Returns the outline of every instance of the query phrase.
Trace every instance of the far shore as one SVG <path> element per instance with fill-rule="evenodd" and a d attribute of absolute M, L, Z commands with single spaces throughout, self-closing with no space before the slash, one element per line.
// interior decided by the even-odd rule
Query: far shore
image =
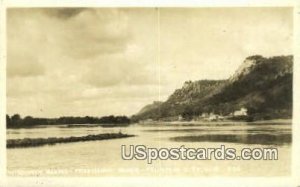
<path fill-rule="evenodd" d="M 208 124 L 228 124 L 237 123 L 254 124 L 275 124 L 273 123 L 280 124 L 292 124 L 292 119 L 274 119 L 270 120 L 261 120 L 249 122 L 245 121 L 224 120 L 214 121 L 192 121 L 157 121 L 141 122 L 139 123 L 142 124 L 160 124 L 162 123 L 167 125 L 182 124 L 191 124 L 195 125 Z"/>
<path fill-rule="evenodd" d="M 120 133 L 108 133 L 104 134 L 90 135 L 79 137 L 59 137 L 39 138 L 33 138 L 15 139 L 11 139 L 7 140 L 6 148 L 15 148 L 34 147 L 46 145 L 52 145 L 60 143 L 69 143 L 76 142 L 91 141 L 104 140 L 111 139 L 124 138 L 133 137 L 136 135 L 131 135 Z"/>
<path fill-rule="evenodd" d="M 40 128 L 57 127 L 66 128 L 70 128 L 99 127 L 105 128 L 122 127 L 127 127 L 131 125 L 148 125 L 146 124 L 155 125 L 159 125 L 163 124 L 167 125 L 186 124 L 194 125 L 221 124 L 230 124 L 237 123 L 242 124 L 240 123 L 251 124 L 258 124 L 256 125 L 263 124 L 292 124 L 292 119 L 273 119 L 269 120 L 261 120 L 249 122 L 245 121 L 228 120 L 210 121 L 203 121 L 205 120 L 197 121 L 177 121 L 154 121 L 138 122 L 130 124 L 72 124 L 44 125 L 25 126 L 15 127 L 10 127 L 6 129 L 23 129 Z"/>
<path fill-rule="evenodd" d="M 54 127 L 69 128 L 77 128 L 94 127 L 112 128 L 115 127 L 127 127 L 131 124 L 43 124 L 39 125 L 34 125 L 30 126 L 30 125 L 19 126 L 15 126 L 7 127 L 7 129 L 23 129 L 40 128 Z"/>

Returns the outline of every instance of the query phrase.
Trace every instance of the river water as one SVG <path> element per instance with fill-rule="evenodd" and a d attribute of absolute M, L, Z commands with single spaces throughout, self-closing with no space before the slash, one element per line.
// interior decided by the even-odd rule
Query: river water
<path fill-rule="evenodd" d="M 128 127 L 120 127 L 108 128 L 88 126 L 84 127 L 71 128 L 66 125 L 52 126 L 39 126 L 38 128 L 22 129 L 7 129 L 7 139 L 60 137 L 83 136 L 91 134 L 112 133 L 116 133 L 121 132 L 136 135 L 135 137 L 109 140 L 84 142 L 50 145 L 38 147 L 7 149 L 7 163 L 8 175 L 13 176 L 285 176 L 290 175 L 291 169 L 291 124 L 286 122 L 251 123 L 239 122 L 234 122 L 220 123 L 216 122 L 204 123 L 175 123 L 135 124 Z M 121 156 L 121 145 L 143 145 L 149 148 L 178 148 L 183 145 L 187 148 L 220 148 L 221 144 L 228 148 L 235 148 L 238 152 L 244 148 L 278 148 L 278 160 L 174 160 L 154 160 L 152 164 L 147 164 L 147 160 L 123 160 Z"/>

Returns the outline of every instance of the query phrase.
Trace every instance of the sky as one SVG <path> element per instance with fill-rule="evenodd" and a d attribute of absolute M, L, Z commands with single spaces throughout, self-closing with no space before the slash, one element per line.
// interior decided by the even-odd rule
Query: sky
<path fill-rule="evenodd" d="M 293 8 L 120 8 L 99 8 L 95 9 L 83 8 L 16 8 L 7 10 L 7 113 L 11 115 L 17 113 L 24 117 L 28 115 L 37 117 L 82 116 L 128 115 L 136 114 L 142 107 L 154 101 L 164 101 L 176 89 L 180 88 L 185 81 L 207 79 L 226 79 L 241 65 L 246 57 L 259 54 L 267 57 L 272 56 L 292 54 L 293 28 Z"/>

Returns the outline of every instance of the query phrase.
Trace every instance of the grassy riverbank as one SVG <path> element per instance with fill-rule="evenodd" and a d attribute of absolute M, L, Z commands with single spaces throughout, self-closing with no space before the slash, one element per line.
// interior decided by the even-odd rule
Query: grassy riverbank
<path fill-rule="evenodd" d="M 53 145 L 59 143 L 70 143 L 75 142 L 92 141 L 103 140 L 112 139 L 123 138 L 132 137 L 135 135 L 131 135 L 120 133 L 108 133 L 104 134 L 90 135 L 79 137 L 62 137 L 58 138 L 54 137 L 44 138 L 31 138 L 17 139 L 13 139 L 7 140 L 6 148 L 14 148 L 29 147 L 33 147 L 47 145 Z"/>

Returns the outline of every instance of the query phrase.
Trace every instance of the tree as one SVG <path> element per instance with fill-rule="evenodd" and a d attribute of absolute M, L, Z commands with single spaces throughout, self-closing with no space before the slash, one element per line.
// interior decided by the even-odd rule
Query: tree
<path fill-rule="evenodd" d="M 22 123 L 22 125 L 33 125 L 34 124 L 36 120 L 34 120 L 34 118 L 30 116 L 26 116 L 23 120 Z"/>
<path fill-rule="evenodd" d="M 11 118 L 11 124 L 13 125 L 17 125 L 17 126 L 21 124 L 21 116 L 18 114 L 14 114 Z"/>
<path fill-rule="evenodd" d="M 11 120 L 9 115 L 6 115 L 6 125 L 7 127 L 11 126 Z"/>

